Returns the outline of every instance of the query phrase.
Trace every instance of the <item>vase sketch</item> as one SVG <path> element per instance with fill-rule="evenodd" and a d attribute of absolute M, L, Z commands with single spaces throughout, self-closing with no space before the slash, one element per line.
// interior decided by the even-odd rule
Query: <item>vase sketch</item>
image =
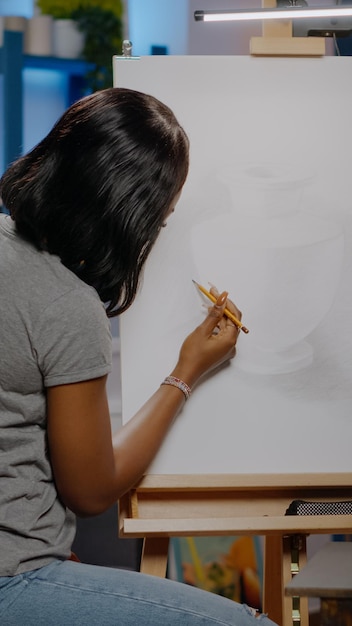
<path fill-rule="evenodd" d="M 210 280 L 221 290 L 226 289 L 243 313 L 243 321 L 250 331 L 239 343 L 235 364 L 243 370 L 255 373 L 272 374 L 292 372 L 307 366 L 313 361 L 313 351 L 307 337 L 324 319 L 333 303 L 341 271 L 344 245 L 343 231 L 338 224 L 305 211 L 303 202 L 306 177 L 293 171 L 283 172 L 275 166 L 251 166 L 232 176 L 224 175 L 232 196 L 233 208 L 229 213 L 197 223 L 191 231 L 191 244 L 199 282 Z"/>

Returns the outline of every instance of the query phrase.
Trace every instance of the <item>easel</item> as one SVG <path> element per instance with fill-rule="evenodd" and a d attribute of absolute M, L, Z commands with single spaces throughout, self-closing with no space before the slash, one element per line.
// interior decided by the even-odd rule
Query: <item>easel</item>
<path fill-rule="evenodd" d="M 270 617 L 281 626 L 301 625 L 308 626 L 308 601 L 285 596 L 285 586 L 306 560 L 306 536 L 310 534 L 346 533 L 351 532 L 352 522 L 351 516 L 285 516 L 285 512 L 292 500 L 299 499 L 332 501 L 350 499 L 352 473 L 312 474 L 194 474 L 187 475 L 175 474 L 165 475 L 161 474 L 147 475 L 128 493 L 122 498 L 119 505 L 121 538 L 144 537 L 144 547 L 140 571 L 165 577 L 169 542 L 169 537 L 196 536 L 264 535 L 265 539 L 265 550 L 263 604 Z M 264 37 L 252 42 L 251 54 L 266 56 L 322 56 L 325 52 L 325 39 L 292 38 L 292 24 L 286 23 L 281 25 L 265 24 Z M 264 6 L 271 5 L 264 0 Z"/>
<path fill-rule="evenodd" d="M 265 535 L 263 606 L 272 619 L 282 626 L 297 624 L 308 626 L 308 605 L 306 600 L 299 601 L 285 596 L 284 589 L 292 576 L 305 561 L 305 537 L 312 533 L 346 533 L 352 530 L 352 516 L 285 516 L 285 511 L 292 500 L 300 498 L 310 500 L 336 501 L 350 498 L 352 474 L 341 474 L 247 475 L 146 475 L 139 484 L 122 498 L 119 504 L 119 533 L 121 537 L 144 537 L 144 546 L 141 565 L 141 572 L 164 577 L 166 572 L 169 538 L 185 536 L 246 535 Z"/>

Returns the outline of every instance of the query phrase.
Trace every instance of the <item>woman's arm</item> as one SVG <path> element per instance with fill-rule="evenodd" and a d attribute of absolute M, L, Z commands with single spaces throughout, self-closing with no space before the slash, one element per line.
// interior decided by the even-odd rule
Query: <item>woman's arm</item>
<path fill-rule="evenodd" d="M 177 388 L 169 386 L 161 386 L 138 412 L 115 436 L 112 443 L 109 411 L 105 389 L 106 377 L 90 381 L 48 388 L 48 432 L 50 453 L 55 479 L 59 494 L 66 505 L 78 515 L 94 515 L 102 512 L 110 506 L 142 476 L 158 450 L 175 416 L 184 403 L 183 393 Z"/>
<path fill-rule="evenodd" d="M 48 432 L 49 446 L 54 475 L 59 494 L 65 504 L 79 515 L 93 515 L 103 512 L 140 479 L 157 453 L 173 420 L 183 406 L 185 398 L 181 389 L 168 385 L 162 385 L 127 424 L 112 439 L 106 389 L 106 376 L 93 380 L 48 388 L 47 392 L 48 414 Z M 240 318 L 241 314 L 232 303 L 226 302 L 226 294 L 222 294 L 202 324 L 187 337 L 181 348 L 178 362 L 171 375 L 183 379 L 191 388 L 206 373 L 234 356 L 238 329 L 223 314 L 224 306 L 231 307 L 236 316 Z M 216 334 L 212 333 L 217 326 L 220 331 Z"/>

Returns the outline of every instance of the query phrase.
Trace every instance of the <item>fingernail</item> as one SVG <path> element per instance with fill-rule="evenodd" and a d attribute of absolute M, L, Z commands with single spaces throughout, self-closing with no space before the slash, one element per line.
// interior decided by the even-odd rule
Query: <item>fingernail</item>
<path fill-rule="evenodd" d="M 216 303 L 216 306 L 223 306 L 223 305 L 226 301 L 228 296 L 228 292 L 224 292 L 218 296 Z"/>

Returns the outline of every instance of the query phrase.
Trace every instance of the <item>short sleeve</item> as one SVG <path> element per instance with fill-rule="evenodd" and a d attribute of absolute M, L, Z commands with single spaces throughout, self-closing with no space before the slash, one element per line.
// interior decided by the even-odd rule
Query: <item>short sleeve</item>
<path fill-rule="evenodd" d="M 41 314 L 40 318 L 35 326 L 32 348 L 36 354 L 38 366 L 42 374 L 45 387 L 84 381 L 108 374 L 111 370 L 112 354 L 110 324 L 103 305 L 95 291 L 91 288 L 84 286 L 84 288 L 75 288 L 65 293 L 53 301 Z"/>

